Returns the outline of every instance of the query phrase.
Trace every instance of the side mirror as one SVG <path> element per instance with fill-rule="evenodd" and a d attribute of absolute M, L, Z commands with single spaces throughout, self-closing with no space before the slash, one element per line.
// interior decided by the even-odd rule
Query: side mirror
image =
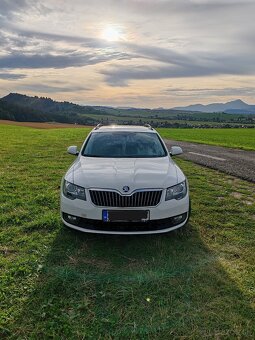
<path fill-rule="evenodd" d="M 173 156 L 182 154 L 183 152 L 182 148 L 178 146 L 172 146 L 170 150 L 170 155 Z"/>
<path fill-rule="evenodd" d="M 67 150 L 68 153 L 74 155 L 78 155 L 79 153 L 77 146 L 69 146 Z"/>

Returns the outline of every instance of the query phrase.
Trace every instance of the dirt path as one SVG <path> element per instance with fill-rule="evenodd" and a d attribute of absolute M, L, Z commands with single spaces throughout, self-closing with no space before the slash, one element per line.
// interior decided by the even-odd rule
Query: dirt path
<path fill-rule="evenodd" d="M 173 145 L 177 145 L 182 147 L 184 153 L 180 157 L 194 162 L 195 163 L 214 169 L 216 169 L 235 176 L 255 183 L 255 151 L 246 151 L 238 149 L 228 148 L 195 143 L 170 140 L 165 140 L 166 144 L 169 149 Z"/>

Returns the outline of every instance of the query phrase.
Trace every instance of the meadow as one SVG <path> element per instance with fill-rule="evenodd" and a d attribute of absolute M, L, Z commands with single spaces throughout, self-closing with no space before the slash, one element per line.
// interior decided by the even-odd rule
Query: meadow
<path fill-rule="evenodd" d="M 70 230 L 62 225 L 59 214 L 59 194 L 61 177 L 75 158 L 65 152 L 68 145 L 81 145 L 90 129 L 35 129 L 27 127 L 0 125 L 0 307 L 0 338 L 16 339 L 39 338 L 111 339 L 116 338 L 142 339 L 197 338 L 255 338 L 255 273 L 254 269 L 255 209 L 255 187 L 250 183 L 176 158 L 176 162 L 180 165 L 189 179 L 192 203 L 192 215 L 188 227 L 178 232 L 147 236 L 111 236 L 84 234 Z M 184 132 L 171 130 L 168 137 L 176 139 Z M 244 147 L 251 145 L 244 140 Z M 236 143 L 242 143 L 239 137 Z"/>
<path fill-rule="evenodd" d="M 161 128 L 157 129 L 164 138 L 169 139 L 199 143 L 213 145 L 217 145 L 226 147 L 237 148 L 247 150 L 255 150 L 255 129 L 233 129 L 235 128 L 227 129 L 217 129 L 213 128 L 205 129 L 176 129 Z"/>

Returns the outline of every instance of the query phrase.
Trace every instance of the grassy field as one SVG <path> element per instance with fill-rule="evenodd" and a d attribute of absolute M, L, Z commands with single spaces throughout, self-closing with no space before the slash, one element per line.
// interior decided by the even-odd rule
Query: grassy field
<path fill-rule="evenodd" d="M 167 118 L 163 119 L 157 118 L 148 118 L 141 116 L 142 117 L 130 116 L 124 116 L 120 115 L 116 116 L 101 116 L 94 114 L 95 115 L 92 114 L 88 116 L 95 119 L 96 122 L 100 118 L 105 122 L 107 118 L 110 123 L 122 124 L 124 122 L 125 124 L 130 121 L 134 124 L 140 125 L 145 123 L 149 123 L 153 126 L 158 126 L 158 124 L 166 122 L 170 124 L 179 124 L 183 126 L 185 124 L 192 127 L 200 127 L 204 125 L 214 128 L 219 128 L 223 127 L 226 122 L 220 122 L 200 120 L 197 121 L 185 119 L 186 120 L 181 120 L 177 118 L 176 119 L 172 118 L 171 119 Z M 238 122 L 231 122 L 231 125 L 235 127 L 242 125 L 242 123 Z M 250 123 L 249 126 L 254 126 L 254 124 Z"/>
<path fill-rule="evenodd" d="M 39 338 L 111 339 L 116 338 L 142 339 L 235 338 L 250 339 L 255 337 L 255 274 L 254 269 L 255 257 L 254 250 L 255 228 L 255 190 L 252 184 L 182 160 L 175 159 L 189 178 L 193 210 L 189 227 L 182 232 L 138 237 L 88 235 L 72 231 L 62 226 L 59 216 L 59 187 L 61 178 L 74 158 L 66 153 L 66 145 L 80 145 L 90 129 L 73 129 L 43 130 L 21 127 L 0 125 L 0 155 L 1 159 L 0 184 L 0 338 L 18 339 Z"/>
<path fill-rule="evenodd" d="M 218 145 L 228 147 L 238 148 L 246 150 L 255 150 L 255 129 L 214 129 L 216 128 L 208 129 L 175 129 L 161 128 L 157 129 L 164 138 L 169 139 L 194 142 L 205 144 Z"/>

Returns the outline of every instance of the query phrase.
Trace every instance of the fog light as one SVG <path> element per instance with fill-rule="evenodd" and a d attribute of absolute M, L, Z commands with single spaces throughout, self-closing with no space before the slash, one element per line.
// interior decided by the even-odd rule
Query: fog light
<path fill-rule="evenodd" d="M 77 221 L 77 217 L 71 215 L 67 215 L 67 217 L 70 221 L 75 222 Z"/>
<path fill-rule="evenodd" d="M 174 222 L 179 222 L 183 220 L 184 215 L 182 214 L 174 217 L 173 216 Z"/>
<path fill-rule="evenodd" d="M 65 213 L 63 211 L 62 215 L 64 220 L 69 223 L 75 225 L 79 225 L 80 219 L 80 217 L 79 217 Z"/>

